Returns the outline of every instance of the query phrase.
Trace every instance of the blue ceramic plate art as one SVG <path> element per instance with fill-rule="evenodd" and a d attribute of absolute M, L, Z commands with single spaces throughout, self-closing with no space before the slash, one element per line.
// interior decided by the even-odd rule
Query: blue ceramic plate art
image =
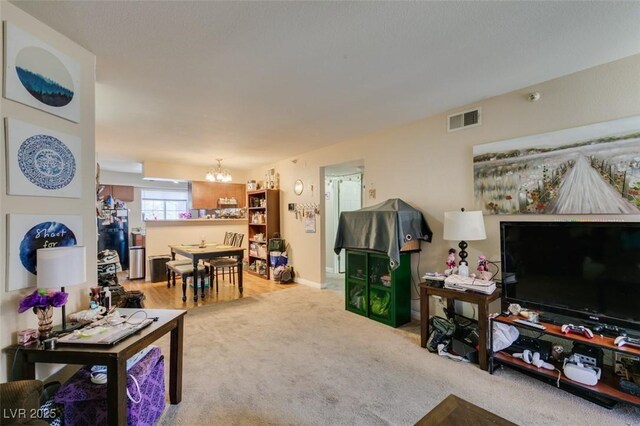
<path fill-rule="evenodd" d="M 27 270 L 33 274 L 37 274 L 36 269 L 37 250 L 41 248 L 72 246 L 77 244 L 76 236 L 67 226 L 62 223 L 49 221 L 40 223 L 31 228 L 24 236 L 20 244 L 19 250 L 21 263 Z"/>
<path fill-rule="evenodd" d="M 54 107 L 61 107 L 70 103 L 74 95 L 72 78 L 65 66 L 56 56 L 46 50 L 39 47 L 29 46 L 19 51 L 15 59 L 17 76 L 26 90 L 35 98 L 47 105 Z"/>
<path fill-rule="evenodd" d="M 46 135 L 35 135 L 25 140 L 20 146 L 18 152 L 18 162 L 20 169 L 25 177 L 34 184 L 41 188 L 49 190 L 61 189 L 68 185 L 74 178 L 76 171 L 76 162 L 72 153 L 66 145 L 58 139 L 52 136 Z"/>

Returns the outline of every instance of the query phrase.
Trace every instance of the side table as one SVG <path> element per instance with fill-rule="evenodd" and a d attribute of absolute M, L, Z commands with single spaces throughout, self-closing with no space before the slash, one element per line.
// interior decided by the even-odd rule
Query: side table
<path fill-rule="evenodd" d="M 420 290 L 420 296 L 421 346 L 425 349 L 430 331 L 429 328 L 429 320 L 430 316 L 429 307 L 429 296 L 439 296 L 447 299 L 447 305 L 450 312 L 454 312 L 454 301 L 458 300 L 478 305 L 478 322 L 479 344 L 478 356 L 480 368 L 484 370 L 488 370 L 488 357 L 487 348 L 488 326 L 489 304 L 501 297 L 501 289 L 497 288 L 492 294 L 488 295 L 470 291 L 463 292 L 451 289 L 435 287 L 427 282 L 424 282 L 419 284 Z"/>

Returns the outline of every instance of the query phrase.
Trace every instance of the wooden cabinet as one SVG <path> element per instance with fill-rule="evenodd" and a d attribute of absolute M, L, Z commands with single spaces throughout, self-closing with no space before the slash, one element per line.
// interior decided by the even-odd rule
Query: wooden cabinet
<path fill-rule="evenodd" d="M 279 190 L 260 190 L 247 192 L 248 226 L 249 256 L 249 265 L 248 272 L 253 273 L 263 278 L 269 279 L 269 262 L 268 239 L 273 238 L 273 234 L 280 231 L 280 217 Z"/>
<path fill-rule="evenodd" d="M 410 321 L 411 298 L 410 253 L 400 253 L 400 265 L 395 270 L 391 270 L 389 257 L 383 254 L 359 250 L 346 250 L 345 298 L 345 306 L 346 310 L 362 315 L 391 326 L 397 327 Z"/>
<path fill-rule="evenodd" d="M 237 202 L 237 207 L 241 208 L 246 206 L 246 184 L 198 181 L 192 181 L 189 185 L 189 192 L 191 208 L 196 209 L 214 209 L 226 207 L 236 207 L 229 205 L 219 205 L 219 199 L 230 199 L 234 198 Z"/>
<path fill-rule="evenodd" d="M 455 312 L 454 303 L 457 300 L 477 305 L 478 331 L 479 338 L 478 349 L 478 361 L 481 369 L 488 370 L 487 338 L 489 331 L 488 320 L 490 303 L 500 298 L 501 293 L 501 289 L 496 289 L 493 293 L 488 295 L 471 291 L 461 291 L 436 286 L 438 285 L 442 286 L 444 281 L 434 280 L 428 280 L 424 283 L 420 283 L 421 335 L 421 347 L 426 348 L 428 339 L 430 332 L 430 310 L 429 297 L 434 296 L 446 298 L 448 312 Z"/>
<path fill-rule="evenodd" d="M 134 186 L 114 185 L 102 185 L 103 189 L 100 194 L 103 198 L 105 200 L 110 196 L 117 200 L 125 202 L 134 202 Z"/>

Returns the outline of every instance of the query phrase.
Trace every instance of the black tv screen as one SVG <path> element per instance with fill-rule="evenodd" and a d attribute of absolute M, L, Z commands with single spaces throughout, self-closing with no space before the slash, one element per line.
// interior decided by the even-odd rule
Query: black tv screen
<path fill-rule="evenodd" d="M 501 222 L 501 265 L 504 304 L 517 303 L 522 306 L 608 324 L 640 328 L 640 223 L 630 222 L 596 222 L 564 221 L 560 222 Z"/>

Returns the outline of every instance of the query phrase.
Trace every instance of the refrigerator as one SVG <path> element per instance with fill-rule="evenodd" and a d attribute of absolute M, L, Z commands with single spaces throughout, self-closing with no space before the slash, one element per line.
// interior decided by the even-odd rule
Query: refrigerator
<path fill-rule="evenodd" d="M 129 270 L 129 253 L 128 230 L 128 217 L 129 213 L 128 209 L 103 209 L 101 216 L 97 218 L 98 230 L 98 252 L 107 249 L 116 251 L 119 257 L 122 270 Z"/>

